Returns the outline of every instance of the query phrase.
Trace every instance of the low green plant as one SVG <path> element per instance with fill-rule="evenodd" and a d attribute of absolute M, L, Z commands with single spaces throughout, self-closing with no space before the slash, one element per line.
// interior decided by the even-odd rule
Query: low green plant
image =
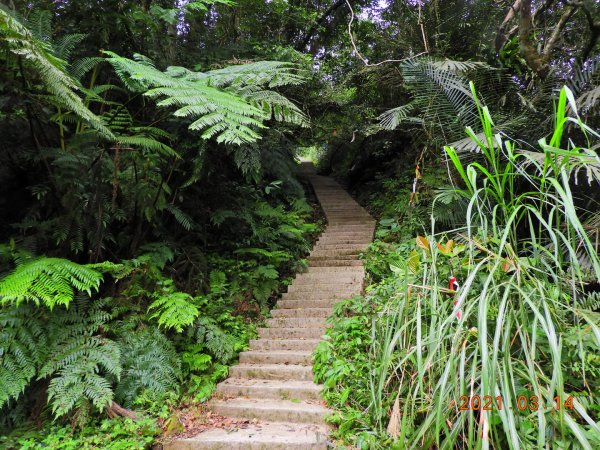
<path fill-rule="evenodd" d="M 40 430 L 22 432 L 15 436 L 0 436 L 0 447 L 7 450 L 40 450 L 44 449 L 63 450 L 76 450 L 80 449 L 87 450 L 144 450 L 149 449 L 156 436 L 161 432 L 154 419 L 148 418 L 139 419 L 135 421 L 125 418 L 106 419 L 98 423 L 94 422 L 80 430 L 74 431 L 70 426 L 50 425 Z"/>

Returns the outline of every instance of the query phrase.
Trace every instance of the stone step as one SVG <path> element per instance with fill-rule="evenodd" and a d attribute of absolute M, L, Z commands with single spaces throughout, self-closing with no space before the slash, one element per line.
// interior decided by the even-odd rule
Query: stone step
<path fill-rule="evenodd" d="M 325 417 L 332 412 L 317 402 L 311 403 L 307 401 L 295 402 L 290 400 L 256 399 L 235 398 L 233 399 L 211 402 L 212 410 L 217 414 L 229 417 L 246 419 L 250 420 L 281 421 L 297 423 L 309 423 L 322 424 Z"/>
<path fill-rule="evenodd" d="M 262 351 L 252 350 L 250 351 L 241 352 L 239 358 L 240 364 L 279 364 L 310 365 L 312 364 L 312 353 L 309 351 L 291 351 L 287 350 L 279 351 Z"/>
<path fill-rule="evenodd" d="M 279 317 L 277 318 L 267 319 L 267 326 L 270 328 L 311 328 L 326 327 L 326 322 L 325 324 L 326 318 L 324 317 L 297 317 L 293 318 L 285 317 Z"/>
<path fill-rule="evenodd" d="M 332 308 L 298 308 L 294 309 L 275 309 L 271 311 L 271 316 L 275 318 L 282 318 L 280 317 L 293 318 L 321 317 L 328 318 L 332 313 Z"/>
<path fill-rule="evenodd" d="M 240 364 L 231 367 L 229 373 L 230 377 L 235 378 L 282 380 L 290 379 L 295 380 L 313 380 L 312 368 L 310 365 L 288 364 Z"/>
<path fill-rule="evenodd" d="M 303 299 L 287 300 L 280 300 L 277 304 L 278 310 L 296 309 L 311 308 L 309 309 L 320 308 L 318 309 L 324 308 L 331 309 L 335 303 L 343 300 L 345 298 L 336 298 L 334 299 L 308 300 Z"/>
<path fill-rule="evenodd" d="M 163 443 L 163 450 L 295 450 L 326 450 L 328 446 L 328 428 L 324 425 L 288 423 L 278 422 L 262 422 L 258 424 L 246 424 L 242 427 L 215 428 L 203 432 L 193 437 Z"/>
<path fill-rule="evenodd" d="M 359 259 L 357 255 L 338 255 L 334 257 L 324 256 L 316 256 L 312 255 L 307 257 L 308 262 L 309 261 L 328 260 L 340 260 L 338 261 L 347 260 L 351 261 L 353 260 L 357 260 Z"/>
<path fill-rule="evenodd" d="M 342 274 L 350 274 L 359 276 L 364 277 L 365 271 L 363 267 L 355 266 L 350 266 L 348 267 L 318 267 L 320 268 L 309 267 L 306 273 L 309 274 L 314 273 L 324 275 L 328 275 L 329 273 Z"/>
<path fill-rule="evenodd" d="M 319 259 L 315 260 L 309 260 L 309 267 L 357 267 L 363 265 L 362 261 L 357 259 L 342 260 Z"/>
<path fill-rule="evenodd" d="M 313 284 L 326 284 L 334 286 L 354 283 L 357 284 L 362 283 L 364 277 L 359 273 L 354 274 L 337 270 L 339 271 L 323 272 L 311 272 L 303 274 L 299 274 L 292 285 Z M 331 283 L 332 278 L 335 278 L 335 283 Z"/>
<path fill-rule="evenodd" d="M 313 291 L 315 292 L 300 291 L 296 290 L 296 291 L 285 293 L 282 294 L 282 300 L 298 300 L 319 301 L 325 299 L 334 299 L 347 298 L 347 292 L 331 291 Z"/>
<path fill-rule="evenodd" d="M 263 350 L 274 351 L 286 350 L 297 351 L 313 351 L 320 341 L 320 339 L 255 339 L 250 341 L 249 345 L 249 349 L 252 350 L 265 351 Z"/>
<path fill-rule="evenodd" d="M 321 245 L 357 245 L 366 246 L 370 245 L 371 240 L 367 238 L 354 239 L 331 237 L 333 238 L 327 238 L 319 239 L 316 245 L 320 246 Z"/>
<path fill-rule="evenodd" d="M 324 386 L 318 385 L 311 381 L 281 380 L 246 379 L 229 378 L 218 384 L 216 394 L 221 397 L 248 397 L 260 399 L 303 400 L 319 400 L 321 391 Z"/>
<path fill-rule="evenodd" d="M 354 256 L 356 259 L 363 252 L 356 250 L 345 250 L 340 249 L 336 250 L 316 250 L 310 253 L 310 257 L 323 257 L 331 259 L 335 259 L 341 256 Z"/>
<path fill-rule="evenodd" d="M 343 295 L 361 291 L 362 282 L 355 281 L 351 282 L 345 281 L 340 283 L 319 283 L 315 282 L 311 284 L 297 283 L 288 286 L 288 293 L 294 293 L 305 292 L 307 297 L 312 293 L 333 293 Z"/>
<path fill-rule="evenodd" d="M 260 338 L 271 339 L 321 339 L 325 332 L 325 327 L 319 328 L 294 328 L 282 329 L 276 328 L 272 329 L 268 328 L 258 328 L 258 334 Z"/>
<path fill-rule="evenodd" d="M 361 251 L 367 249 L 368 245 L 362 244 L 318 244 L 313 247 L 313 251 L 341 250 L 356 250 Z"/>
<path fill-rule="evenodd" d="M 352 233 L 356 232 L 365 233 L 373 233 L 375 229 L 375 224 L 374 222 L 371 224 L 350 224 L 338 225 L 328 224 L 325 230 L 325 233 L 335 233 L 339 232 L 346 233 Z"/>

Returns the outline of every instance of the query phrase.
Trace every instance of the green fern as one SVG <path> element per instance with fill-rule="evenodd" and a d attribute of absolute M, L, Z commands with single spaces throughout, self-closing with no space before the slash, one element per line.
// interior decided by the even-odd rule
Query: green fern
<path fill-rule="evenodd" d="M 199 314 L 198 306 L 193 303 L 193 298 L 188 294 L 181 292 L 174 292 L 158 296 L 151 304 L 148 309 L 155 312 L 150 317 L 157 319 L 159 325 L 167 329 L 174 329 L 178 332 L 182 332 L 183 328 L 193 323 L 196 318 Z"/>
<path fill-rule="evenodd" d="M 294 104 L 280 94 L 264 87 L 272 88 L 302 83 L 304 79 L 293 65 L 286 63 L 267 61 L 222 69 L 203 73 L 190 71 L 181 67 L 170 67 L 164 72 L 156 69 L 148 58 L 138 55 L 132 60 L 121 57 L 111 52 L 106 52 L 112 65 L 126 86 L 133 91 L 142 92 L 153 99 L 162 99 L 157 104 L 162 107 L 176 107 L 175 116 L 195 120 L 188 126 L 192 130 L 204 130 L 202 136 L 205 140 L 216 137 L 218 143 L 239 144 L 254 142 L 261 137 L 256 130 L 266 128 L 264 122 L 272 118 L 303 126 L 307 124 L 307 118 Z"/>
<path fill-rule="evenodd" d="M 157 401 L 170 392 L 178 391 L 181 380 L 181 361 L 172 343 L 161 333 L 155 328 L 148 328 L 141 331 L 127 335 L 119 344 L 121 351 L 121 363 L 123 370 L 115 391 L 116 398 L 126 407 L 132 407 L 136 398 L 145 392 L 152 400 Z"/>
<path fill-rule="evenodd" d="M 6 404 L 9 400 L 18 398 L 36 375 L 38 367 L 44 359 L 44 348 L 40 343 L 44 341 L 45 331 L 39 317 L 40 313 L 28 305 L 23 305 L 19 307 L 5 307 L 0 310 L 0 408 Z"/>
<path fill-rule="evenodd" d="M 197 344 L 202 344 L 205 349 L 210 353 L 213 359 L 223 364 L 229 363 L 238 350 L 238 340 L 232 335 L 227 333 L 219 326 L 217 322 L 210 318 L 202 316 L 197 319 L 192 330 L 193 336 L 195 337 Z"/>
<path fill-rule="evenodd" d="M 31 304 L 12 305 L 4 306 L 0 312 L 0 407 L 6 404 L 7 400 L 18 398 L 34 379 L 49 379 L 48 399 L 54 415 L 61 416 L 88 402 L 100 410 L 109 405 L 113 397 L 112 380 L 119 378 L 121 370 L 119 358 L 120 351 L 115 342 L 100 335 L 100 329 L 114 318 L 114 313 L 107 310 L 108 299 L 91 302 L 87 299 L 76 298 L 68 308 L 60 304 L 52 311 L 38 308 Z"/>
<path fill-rule="evenodd" d="M 50 308 L 59 305 L 68 305 L 73 299 L 76 291 L 86 292 L 91 295 L 92 290 L 97 290 L 102 280 L 102 273 L 93 269 L 64 259 L 44 257 L 27 261 L 20 265 L 10 274 L 0 281 L 0 303 L 4 305 L 9 304 L 19 304 L 24 301 L 32 301 L 37 305 L 42 304 Z"/>
<path fill-rule="evenodd" d="M 105 310 L 109 299 L 91 302 L 86 299 L 76 299 L 68 310 L 63 308 L 50 315 L 50 320 L 47 344 L 51 351 L 47 360 L 38 372 L 38 378 L 51 377 L 48 392 L 48 400 L 55 416 L 62 416 L 83 403 L 89 401 L 98 409 L 102 410 L 110 405 L 113 399 L 112 378 L 119 378 L 121 371 L 119 346 L 113 341 L 98 334 L 101 327 L 112 319 L 114 315 Z"/>

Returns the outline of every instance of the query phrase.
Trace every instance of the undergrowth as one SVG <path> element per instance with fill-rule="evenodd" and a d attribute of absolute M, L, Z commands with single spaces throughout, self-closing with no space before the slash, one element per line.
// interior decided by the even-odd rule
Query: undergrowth
<path fill-rule="evenodd" d="M 587 183 L 598 183 L 598 156 L 588 149 L 600 136 L 580 121 L 568 90 L 561 91 L 553 135 L 539 141 L 540 151 L 520 150 L 508 139 L 492 132 L 493 124 L 488 109 L 477 104 L 485 136 L 480 140 L 469 127 L 467 131 L 481 152 L 469 165 L 461 163 L 464 156 L 451 147 L 445 148 L 458 183 L 439 191 L 427 209 L 430 225 L 421 230 L 412 220 L 380 220 L 377 237 L 365 260 L 373 281 L 365 295 L 337 305 L 326 340 L 314 352 L 316 380 L 324 384 L 327 403 L 338 410 L 330 420 L 338 426 L 335 435 L 342 444 L 350 443 L 361 448 L 531 448 L 592 449 L 600 446 L 600 390 L 600 317 L 595 294 L 589 292 L 600 277 L 598 249 L 584 224 L 589 215 L 577 202 L 575 179 L 585 172 Z M 453 214 L 454 227 L 439 228 L 436 219 L 438 202 L 451 206 L 463 216 L 462 225 Z M 587 146 L 577 146 L 562 137 L 564 133 L 580 134 Z"/>

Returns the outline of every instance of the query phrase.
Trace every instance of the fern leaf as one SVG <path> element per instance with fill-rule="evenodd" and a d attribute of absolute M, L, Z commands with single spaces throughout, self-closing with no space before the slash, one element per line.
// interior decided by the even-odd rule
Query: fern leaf
<path fill-rule="evenodd" d="M 288 63 L 268 61 L 238 66 L 234 66 L 204 73 L 191 71 L 181 67 L 169 67 L 164 73 L 155 68 L 150 61 L 137 55 L 135 60 L 120 57 L 114 53 L 106 52 L 109 61 L 126 85 L 138 92 L 145 91 L 145 95 L 158 100 L 158 106 L 165 107 L 177 106 L 174 116 L 194 119 L 189 128 L 193 130 L 203 131 L 202 138 L 207 139 L 215 137 L 218 143 L 241 144 L 254 142 L 261 137 L 255 130 L 265 128 L 264 122 L 271 118 L 303 126 L 307 124 L 307 119 L 300 109 L 279 93 L 265 89 L 298 84 L 304 81 L 304 77 L 298 71 L 296 67 Z"/>
<path fill-rule="evenodd" d="M 10 274 L 0 281 L 0 303 L 4 305 L 9 304 L 14 304 L 18 305 L 22 302 L 33 301 L 36 305 L 43 304 L 51 309 L 57 305 L 67 305 L 74 299 L 75 290 L 86 292 L 90 295 L 92 290 L 97 290 L 102 279 L 102 274 L 94 269 L 60 258 L 44 258 L 28 261 L 18 267 Z"/>
<path fill-rule="evenodd" d="M 158 297 L 148 308 L 149 312 L 154 310 L 155 311 L 150 318 L 156 318 L 160 326 L 162 326 L 167 329 L 174 329 L 178 332 L 182 332 L 183 328 L 193 323 L 196 318 L 199 314 L 199 309 L 192 301 L 192 297 L 188 294 L 181 292 L 176 292 L 163 295 Z"/>

